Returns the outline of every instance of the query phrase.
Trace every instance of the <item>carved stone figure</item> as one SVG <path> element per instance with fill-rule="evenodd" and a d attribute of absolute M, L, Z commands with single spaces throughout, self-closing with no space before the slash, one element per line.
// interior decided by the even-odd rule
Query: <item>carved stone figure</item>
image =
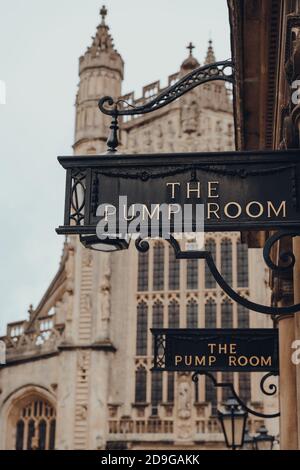
<path fill-rule="evenodd" d="M 191 415 L 191 395 L 190 384 L 186 381 L 184 381 L 179 384 L 178 393 L 178 416 L 183 419 L 188 419 Z"/>

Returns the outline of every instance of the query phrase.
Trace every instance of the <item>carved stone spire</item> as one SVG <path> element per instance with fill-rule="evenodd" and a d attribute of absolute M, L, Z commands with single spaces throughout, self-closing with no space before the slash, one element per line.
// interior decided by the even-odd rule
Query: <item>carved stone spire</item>
<path fill-rule="evenodd" d="M 109 27 L 106 23 L 107 10 L 105 6 L 102 6 L 100 13 L 101 17 L 101 21 L 97 28 L 96 34 L 92 38 L 92 45 L 88 47 L 86 53 L 80 59 L 80 72 L 86 65 L 90 67 L 91 60 L 94 60 L 95 65 L 105 65 L 109 66 L 114 65 L 113 69 L 117 69 L 123 79 L 123 61 L 120 55 L 114 47 L 113 39 L 109 31 Z M 107 62 L 111 62 L 110 64 Z"/>
<path fill-rule="evenodd" d="M 117 98 L 121 95 L 121 85 L 123 77 L 124 67 L 124 63 L 122 57 L 115 49 L 109 27 L 106 23 L 107 10 L 104 5 L 100 11 L 101 21 L 97 28 L 95 36 L 92 39 L 92 44 L 79 59 L 79 72 L 80 80 L 78 92 L 76 99 L 76 123 L 75 142 L 74 147 L 75 153 L 86 154 L 100 153 L 104 151 L 109 127 L 109 119 L 100 112 L 98 108 L 98 101 L 102 96 L 108 95 Z"/>
<path fill-rule="evenodd" d="M 108 51 L 117 52 L 114 48 L 113 40 L 109 32 L 109 27 L 110 26 L 106 25 L 105 19 L 107 15 L 107 10 L 105 6 L 103 6 L 100 11 L 101 18 L 101 22 L 97 28 L 97 31 L 95 37 L 93 37 L 93 42 L 91 48 L 89 49 L 92 54 L 97 55 L 101 51 Z"/>
<path fill-rule="evenodd" d="M 213 47 L 213 43 L 211 39 L 210 38 L 209 43 L 207 53 L 205 60 L 205 65 L 210 64 L 216 62 L 216 59 Z"/>

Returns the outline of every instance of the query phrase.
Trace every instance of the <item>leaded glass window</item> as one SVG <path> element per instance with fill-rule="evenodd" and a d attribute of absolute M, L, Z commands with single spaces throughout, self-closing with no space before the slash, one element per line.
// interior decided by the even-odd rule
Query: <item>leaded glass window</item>
<path fill-rule="evenodd" d="M 187 328 L 197 328 L 198 326 L 198 305 L 196 301 L 197 300 L 192 299 L 188 302 L 187 307 Z"/>
<path fill-rule="evenodd" d="M 136 342 L 136 354 L 139 356 L 143 356 L 147 355 L 147 348 L 148 326 L 148 305 L 143 301 L 138 304 L 137 309 L 137 319 Z"/>
<path fill-rule="evenodd" d="M 28 400 L 27 403 L 20 407 L 19 418 L 16 424 L 16 433 L 15 450 L 54 450 L 55 446 L 55 426 L 56 422 L 55 411 L 51 404 L 47 401 L 37 397 L 37 398 Z"/>
<path fill-rule="evenodd" d="M 242 244 L 239 240 L 237 243 L 237 283 L 238 287 L 247 287 L 249 282 L 248 277 L 248 248 L 247 244 Z"/>
<path fill-rule="evenodd" d="M 153 290 L 158 291 L 164 290 L 164 245 L 162 242 L 158 242 L 154 245 L 153 252 Z"/>
<path fill-rule="evenodd" d="M 226 282 L 231 285 L 232 283 L 232 243 L 230 239 L 223 239 L 221 243 L 221 273 Z"/>
<path fill-rule="evenodd" d="M 216 282 L 210 271 L 210 270 L 206 262 L 205 263 L 205 288 L 207 289 L 211 289 L 216 287 Z M 210 239 L 206 241 L 205 246 L 205 251 L 206 251 L 210 252 L 215 262 L 216 262 L 216 242 L 212 239 Z"/>
<path fill-rule="evenodd" d="M 147 380 L 147 372 L 145 368 L 141 366 L 136 370 L 135 375 L 135 402 L 138 403 L 145 403 L 146 401 Z"/>
<path fill-rule="evenodd" d="M 139 253 L 138 256 L 138 291 L 147 291 L 148 289 L 148 278 L 149 258 L 149 253 L 147 252 L 145 253 Z"/>
<path fill-rule="evenodd" d="M 217 320 L 217 313 L 216 304 L 214 300 L 213 299 L 209 299 L 205 305 L 205 328 L 216 328 Z"/>
<path fill-rule="evenodd" d="M 221 309 L 221 327 L 224 328 L 232 328 L 233 326 L 233 307 L 232 303 L 228 300 L 227 299 L 222 302 Z"/>
<path fill-rule="evenodd" d="M 190 259 L 192 260 L 187 260 L 187 289 L 191 290 L 199 288 L 198 287 L 198 260 L 196 260 Z"/>
<path fill-rule="evenodd" d="M 179 314 L 180 311 L 179 304 L 174 298 L 170 303 L 168 307 L 168 324 L 169 328 L 179 328 L 180 325 Z"/>
<path fill-rule="evenodd" d="M 250 323 L 249 310 L 245 307 L 239 304 L 238 305 L 238 319 L 237 317 L 238 323 L 238 328 L 248 328 L 250 327 Z"/>
<path fill-rule="evenodd" d="M 178 290 L 180 286 L 180 260 L 177 260 L 175 256 L 174 249 L 171 247 L 169 247 L 169 290 Z"/>

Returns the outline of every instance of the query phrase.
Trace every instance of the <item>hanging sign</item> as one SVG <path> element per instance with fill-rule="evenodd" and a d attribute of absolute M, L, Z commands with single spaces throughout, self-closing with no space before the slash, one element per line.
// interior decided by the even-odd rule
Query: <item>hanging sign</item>
<path fill-rule="evenodd" d="M 214 231 L 226 231 L 296 229 L 300 227 L 299 185 L 300 177 L 300 156 L 298 150 L 280 151 L 207 153 L 132 155 L 110 155 L 75 157 L 59 157 L 59 162 L 67 171 L 64 225 L 56 229 L 59 234 L 105 234 L 109 236 L 138 231 L 141 223 L 151 224 L 161 229 L 169 225 L 169 232 Z"/>

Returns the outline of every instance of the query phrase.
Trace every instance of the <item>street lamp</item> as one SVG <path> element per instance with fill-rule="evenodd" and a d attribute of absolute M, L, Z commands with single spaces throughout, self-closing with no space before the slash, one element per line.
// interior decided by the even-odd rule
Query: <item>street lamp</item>
<path fill-rule="evenodd" d="M 81 235 L 80 240 L 84 247 L 97 251 L 106 252 L 111 252 L 123 250 L 129 248 L 130 239 L 111 238 L 107 238 L 101 241 L 96 235 Z"/>
<path fill-rule="evenodd" d="M 223 404 L 224 408 L 222 412 L 218 410 L 218 417 L 220 421 L 222 428 L 223 433 L 225 438 L 226 446 L 234 450 L 243 446 L 244 442 L 245 429 L 248 413 L 242 409 L 235 398 L 230 398 Z"/>
<path fill-rule="evenodd" d="M 268 432 L 267 428 L 263 425 L 258 429 L 258 433 L 253 439 L 254 445 L 254 449 L 257 450 L 272 450 L 275 438 L 275 437 L 268 434 Z"/>
<path fill-rule="evenodd" d="M 249 430 L 248 427 L 246 427 L 244 437 L 244 444 L 243 446 L 244 450 L 253 450 L 254 446 L 254 437 L 249 434 Z"/>

